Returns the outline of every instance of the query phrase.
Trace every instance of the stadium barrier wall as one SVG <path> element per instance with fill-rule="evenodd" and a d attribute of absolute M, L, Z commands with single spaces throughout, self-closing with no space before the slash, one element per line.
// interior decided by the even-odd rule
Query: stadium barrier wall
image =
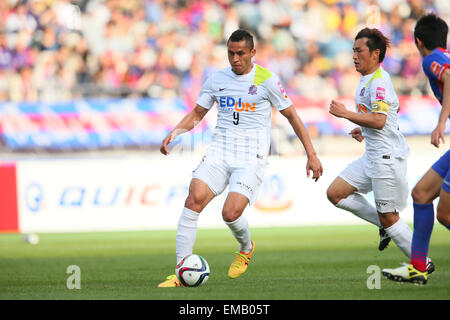
<path fill-rule="evenodd" d="M 31 233 L 36 232 L 70 232 L 175 229 L 187 195 L 191 174 L 201 159 L 201 154 L 181 155 L 171 154 L 171 156 L 153 155 L 146 157 L 134 157 L 102 159 L 44 160 L 26 160 L 17 162 L 15 166 L 7 165 L 0 166 L 0 231 Z M 321 157 L 325 174 L 316 182 L 306 178 L 305 157 L 284 158 L 270 157 L 269 164 L 257 202 L 244 213 L 252 227 L 353 224 L 365 223 L 348 212 L 335 208 L 326 198 L 326 188 L 339 173 L 355 157 Z M 411 188 L 443 151 L 437 149 L 432 152 L 416 155 L 408 159 L 408 180 Z M 198 224 L 199 228 L 225 228 L 221 213 L 227 190 L 211 202 L 201 214 Z M 412 202 L 409 196 L 408 206 L 401 214 L 406 221 L 412 222 Z M 373 197 L 370 192 L 367 196 L 372 203 Z"/>
<path fill-rule="evenodd" d="M 0 232 L 19 232 L 18 217 L 18 207 L 17 195 L 16 172 L 16 165 L 13 163 L 0 163 Z"/>
<path fill-rule="evenodd" d="M 0 141 L 11 150 L 33 150 L 38 149 L 61 150 L 74 150 L 157 146 L 169 131 L 192 107 L 180 99 L 159 99 L 144 98 L 140 99 L 92 99 L 64 102 L 52 102 L 0 103 Z M 430 128 L 434 127 L 440 113 L 440 106 L 436 99 L 428 97 L 399 97 L 401 108 L 399 112 L 399 125 L 404 135 L 414 135 L 429 134 Z M 313 126 L 320 135 L 346 135 L 353 125 L 344 119 L 333 117 L 328 111 L 330 101 L 323 99 L 313 100 L 298 96 L 289 96 L 307 126 Z M 205 143 L 211 138 L 216 119 L 214 115 L 216 108 L 208 114 L 197 132 Z M 336 98 L 352 108 L 355 99 L 346 98 Z M 446 133 L 450 133 L 449 125 Z"/>

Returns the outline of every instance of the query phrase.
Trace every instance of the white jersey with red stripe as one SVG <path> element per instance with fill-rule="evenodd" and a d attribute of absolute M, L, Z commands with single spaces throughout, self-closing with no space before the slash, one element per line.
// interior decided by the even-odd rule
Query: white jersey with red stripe
<path fill-rule="evenodd" d="M 208 150 L 209 154 L 213 153 L 221 157 L 233 157 L 233 159 L 248 160 L 256 158 L 266 159 L 270 147 L 271 115 L 272 105 L 278 112 L 292 105 L 290 100 L 277 75 L 254 63 L 252 70 L 248 73 L 243 75 L 236 75 L 230 67 L 213 73 L 205 82 L 198 97 L 197 104 L 209 110 L 217 102 L 218 116 L 214 136 L 214 141 Z"/>

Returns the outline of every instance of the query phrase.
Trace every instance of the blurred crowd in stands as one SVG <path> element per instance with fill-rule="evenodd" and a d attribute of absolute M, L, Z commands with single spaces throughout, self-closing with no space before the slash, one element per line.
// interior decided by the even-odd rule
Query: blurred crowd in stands
<path fill-rule="evenodd" d="M 366 26 L 377 27 L 392 40 L 383 66 L 392 76 L 398 95 L 421 95 L 431 93 L 421 68 L 421 59 L 415 47 L 412 33 L 416 19 L 426 12 L 433 11 L 450 23 L 450 0 L 444 0 L 265 0 L 217 0 L 213 1 L 195 0 L 1 0 L 0 5 L 0 101 L 65 101 L 73 99 L 100 97 L 182 97 L 189 106 L 194 103 L 203 82 L 212 71 L 228 66 L 226 41 L 230 34 L 239 27 L 248 29 L 255 35 L 257 52 L 255 62 L 279 74 L 289 93 L 310 98 L 333 98 L 337 96 L 353 97 L 359 78 L 352 64 L 352 44 L 357 31 Z"/>

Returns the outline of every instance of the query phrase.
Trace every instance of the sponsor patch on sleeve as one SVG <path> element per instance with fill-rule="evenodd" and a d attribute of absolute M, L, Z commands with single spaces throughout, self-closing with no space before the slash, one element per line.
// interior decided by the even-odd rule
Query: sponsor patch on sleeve
<path fill-rule="evenodd" d="M 385 98 L 385 88 L 381 87 L 377 87 L 376 90 L 376 99 L 379 100 L 384 100 Z"/>
<path fill-rule="evenodd" d="M 430 71 L 437 76 L 438 76 L 442 67 L 437 61 L 433 61 L 430 67 Z"/>
<path fill-rule="evenodd" d="M 448 64 L 440 65 L 437 61 L 433 61 L 430 67 L 430 71 L 435 75 L 439 81 L 441 81 L 442 75 L 444 72 L 450 65 Z"/>
<path fill-rule="evenodd" d="M 374 112 L 380 112 L 389 113 L 389 104 L 384 101 L 378 100 L 377 101 L 371 104 L 371 111 Z"/>
<path fill-rule="evenodd" d="M 286 100 L 288 97 L 286 91 L 282 85 L 280 81 L 278 81 L 277 84 L 280 90 L 280 92 L 284 97 Z"/>

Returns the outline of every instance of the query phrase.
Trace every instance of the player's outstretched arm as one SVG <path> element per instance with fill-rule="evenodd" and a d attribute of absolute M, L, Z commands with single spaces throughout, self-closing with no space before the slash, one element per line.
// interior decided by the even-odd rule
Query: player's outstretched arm
<path fill-rule="evenodd" d="M 385 114 L 377 112 L 367 113 L 362 114 L 350 111 L 346 109 L 345 105 L 335 100 L 331 100 L 329 112 L 333 115 L 337 117 L 344 118 L 358 125 L 379 130 L 383 129 L 386 122 L 387 117 Z"/>
<path fill-rule="evenodd" d="M 307 157 L 306 173 L 308 178 L 310 175 L 310 171 L 314 172 L 312 178 L 316 181 L 322 176 L 323 172 L 322 164 L 318 158 L 312 143 L 309 135 L 302 121 L 298 115 L 294 107 L 291 106 L 279 112 L 286 117 L 294 130 L 296 134 L 304 146 Z"/>
<path fill-rule="evenodd" d="M 444 134 L 446 127 L 446 123 L 448 118 L 450 114 L 450 69 L 446 69 L 442 75 L 441 79 L 444 85 L 443 94 L 442 107 L 439 118 L 438 123 L 436 127 L 433 131 L 431 135 L 431 142 L 434 146 L 439 147 L 441 139 L 444 144 L 445 142 L 444 138 Z"/>
<path fill-rule="evenodd" d="M 189 131 L 193 129 L 195 125 L 199 123 L 202 120 L 209 110 L 197 104 L 194 109 L 183 118 L 176 126 L 164 139 L 161 144 L 160 148 L 160 152 L 165 155 L 167 155 L 170 153 L 167 149 L 167 145 L 173 141 L 177 136 L 181 134 Z"/>

